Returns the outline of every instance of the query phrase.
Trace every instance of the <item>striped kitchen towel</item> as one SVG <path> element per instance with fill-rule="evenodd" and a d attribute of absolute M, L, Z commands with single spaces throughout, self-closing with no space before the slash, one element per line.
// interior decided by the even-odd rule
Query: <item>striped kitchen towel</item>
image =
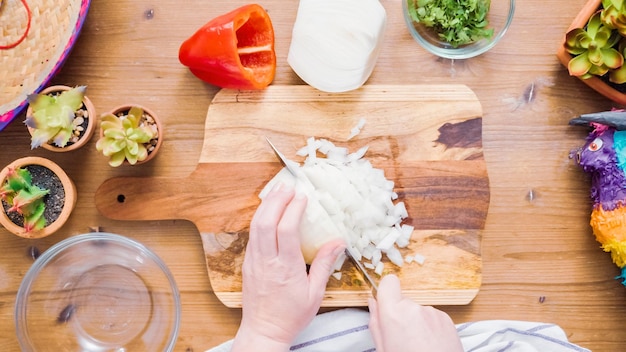
<path fill-rule="evenodd" d="M 591 351 L 568 342 L 566 334 L 560 327 L 554 324 L 505 320 L 488 320 L 475 322 L 459 324 L 456 327 L 465 351 L 470 352 L 588 352 Z M 297 338 L 290 350 L 300 352 L 337 352 L 341 351 L 352 352 L 371 352 L 376 351 L 374 343 L 368 327 L 369 315 L 368 311 L 352 308 L 346 308 L 318 315 L 312 322 Z M 206 352 L 229 352 L 232 344 L 230 340 Z"/>

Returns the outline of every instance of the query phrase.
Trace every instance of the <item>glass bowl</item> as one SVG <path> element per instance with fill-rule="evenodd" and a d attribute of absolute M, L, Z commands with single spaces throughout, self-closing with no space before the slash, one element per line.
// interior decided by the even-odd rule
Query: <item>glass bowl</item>
<path fill-rule="evenodd" d="M 487 28 L 493 28 L 494 32 L 490 39 L 484 39 L 460 46 L 454 47 L 450 44 L 440 39 L 433 29 L 425 26 L 424 24 L 415 22 L 410 14 L 409 6 L 416 6 L 417 0 L 403 0 L 403 13 L 409 31 L 414 39 L 423 47 L 431 53 L 440 57 L 451 59 L 465 59 L 477 56 L 486 52 L 495 46 L 502 38 L 511 24 L 514 15 L 515 7 L 515 0 L 491 0 L 490 8 L 487 17 L 489 23 Z"/>
<path fill-rule="evenodd" d="M 42 254 L 27 272 L 17 293 L 15 312 L 15 319 L 18 341 L 23 351 L 172 351 L 178 334 L 181 307 L 179 293 L 173 277 L 162 260 L 144 245 L 125 237 L 108 233 L 91 233 L 71 237 L 56 244 Z"/>

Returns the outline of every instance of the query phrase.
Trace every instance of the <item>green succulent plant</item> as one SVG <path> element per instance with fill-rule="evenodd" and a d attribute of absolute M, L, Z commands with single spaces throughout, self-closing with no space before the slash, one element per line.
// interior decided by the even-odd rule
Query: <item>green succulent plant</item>
<path fill-rule="evenodd" d="M 41 94 L 32 94 L 27 97 L 28 101 L 32 110 L 32 115 L 28 116 L 24 122 L 29 127 L 33 129 L 31 144 L 31 148 L 35 148 L 47 143 L 52 143 L 58 147 L 62 147 L 66 146 L 72 136 L 75 126 L 73 123 L 75 118 L 75 112 L 82 106 L 82 102 L 86 88 L 86 86 L 79 86 L 56 95 Z"/>
<path fill-rule="evenodd" d="M 565 49 L 573 56 L 567 67 L 570 75 L 586 79 L 595 76 L 603 76 L 607 74 L 609 82 L 620 84 L 626 83 L 626 40 L 626 0 L 602 0 L 601 6 L 588 21 L 584 28 L 575 28 L 568 32 L 566 36 Z"/>
<path fill-rule="evenodd" d="M 616 69 L 622 66 L 624 62 L 624 58 L 620 52 L 613 47 L 620 41 L 621 35 L 602 23 L 600 12 L 596 12 L 589 20 L 585 28 L 577 28 L 573 29 L 566 34 L 565 49 L 574 56 L 569 62 L 568 69 L 571 75 L 580 77 L 584 79 L 594 75 L 601 76 L 605 74 L 611 69 Z"/>
<path fill-rule="evenodd" d="M 6 179 L 0 190 L 0 198 L 10 206 L 7 212 L 15 212 L 23 216 L 24 228 L 26 232 L 43 229 L 46 225 L 46 221 L 44 217 L 45 205 L 44 200 L 44 196 L 48 194 L 49 190 L 42 189 L 37 186 L 32 184 L 32 176 L 28 170 L 23 168 L 10 168 Z"/>
<path fill-rule="evenodd" d="M 157 136 L 157 132 L 145 123 L 142 123 L 143 109 L 139 107 L 134 106 L 124 115 L 118 116 L 109 113 L 103 116 L 101 120 L 102 137 L 97 141 L 96 146 L 97 150 L 110 158 L 109 163 L 111 166 L 116 167 L 122 164 L 126 160 L 132 165 L 147 158 L 148 154 L 147 144 Z"/>
<path fill-rule="evenodd" d="M 601 12 L 601 19 L 604 25 L 612 29 L 614 29 L 623 36 L 626 36 L 626 6 L 624 6 L 624 0 L 603 0 L 602 3 L 603 10 Z"/>

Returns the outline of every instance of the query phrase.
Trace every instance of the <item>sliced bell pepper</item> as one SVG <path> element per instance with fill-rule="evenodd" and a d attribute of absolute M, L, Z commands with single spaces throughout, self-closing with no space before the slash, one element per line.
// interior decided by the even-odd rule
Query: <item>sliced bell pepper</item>
<path fill-rule="evenodd" d="M 188 67 L 193 74 L 205 82 L 224 88 L 241 89 L 262 89 L 266 87 L 273 81 L 276 69 L 276 57 L 274 49 L 274 30 L 269 16 L 262 6 L 256 4 L 250 4 L 241 7 L 208 22 L 189 38 L 183 42 L 179 50 L 179 59 L 182 64 Z"/>

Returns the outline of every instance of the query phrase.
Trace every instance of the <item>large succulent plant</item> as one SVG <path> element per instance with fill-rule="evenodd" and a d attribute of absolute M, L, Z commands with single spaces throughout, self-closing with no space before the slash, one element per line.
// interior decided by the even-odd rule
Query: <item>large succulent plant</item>
<path fill-rule="evenodd" d="M 49 190 L 42 189 L 32 183 L 32 176 L 28 170 L 23 168 L 13 168 L 9 170 L 8 175 L 4 183 L 0 189 L 0 198 L 10 206 L 7 212 L 15 212 L 23 216 L 24 222 L 24 228 L 26 232 L 43 229 L 47 223 L 44 217 L 45 205 L 44 196 L 49 193 Z"/>
<path fill-rule="evenodd" d="M 622 66 L 624 62 L 624 58 L 620 52 L 614 48 L 621 38 L 618 32 L 615 32 L 610 28 L 602 23 L 600 12 L 596 12 L 589 20 L 585 28 L 575 28 L 567 33 L 565 45 L 566 49 L 570 54 L 575 55 L 570 61 L 568 65 L 568 69 L 571 75 L 583 78 L 588 78 L 594 75 L 600 76 L 605 74 L 611 69 L 616 69 Z"/>
<path fill-rule="evenodd" d="M 609 81 L 618 84 L 626 83 L 626 67 L 625 63 L 626 51 L 626 0 L 602 0 L 602 6 L 588 21 L 584 28 L 575 28 L 568 32 L 566 36 L 565 49 L 573 56 L 568 65 L 569 74 L 585 79 L 595 76 L 603 76 L 608 73 Z"/>
<path fill-rule="evenodd" d="M 132 165 L 147 158 L 148 154 L 148 150 L 146 146 L 151 140 L 157 136 L 157 132 L 148 125 L 142 122 L 142 117 L 144 113 L 143 109 L 139 107 L 133 106 L 127 113 L 119 116 L 110 113 L 103 116 L 101 120 L 102 137 L 97 141 L 96 146 L 97 150 L 109 157 L 109 164 L 114 167 L 121 165 L 126 160 Z"/>
<path fill-rule="evenodd" d="M 24 122 L 27 126 L 32 128 L 33 132 L 31 142 L 31 148 L 35 148 L 47 143 L 52 143 L 58 147 L 62 147 L 66 146 L 72 136 L 75 127 L 74 123 L 75 113 L 82 105 L 82 101 L 87 86 L 79 86 L 56 95 L 40 94 L 33 94 L 28 96 L 28 101 L 32 110 L 32 115 L 28 116 Z"/>

